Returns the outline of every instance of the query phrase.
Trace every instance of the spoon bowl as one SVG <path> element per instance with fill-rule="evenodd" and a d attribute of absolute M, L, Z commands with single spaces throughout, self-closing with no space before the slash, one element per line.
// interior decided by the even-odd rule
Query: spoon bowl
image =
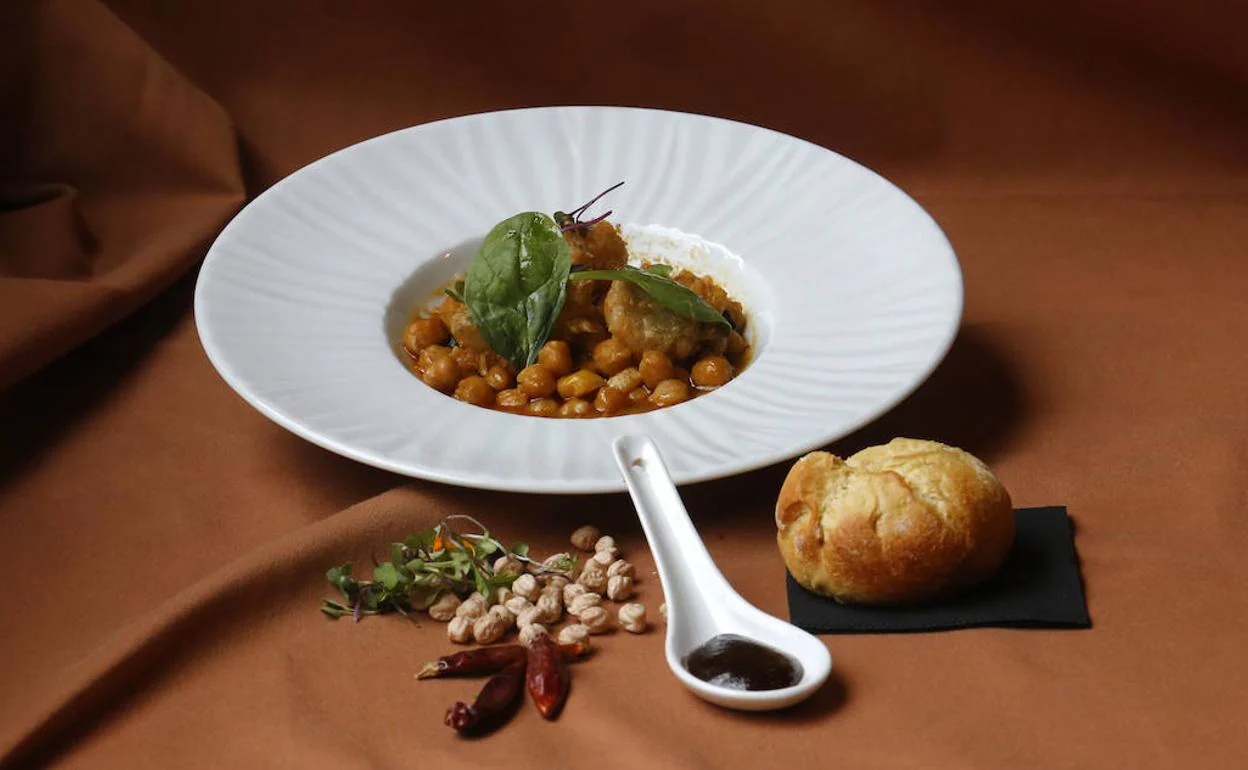
<path fill-rule="evenodd" d="M 656 562 L 667 605 L 666 659 L 675 676 L 696 695 L 720 706 L 741 710 L 758 711 L 785 708 L 810 696 L 829 678 L 833 660 L 821 640 L 789 623 L 762 612 L 741 597 L 719 571 L 693 525 L 655 443 L 646 436 L 621 436 L 613 441 L 614 454 L 638 514 Z M 684 666 L 686 657 L 705 642 L 720 634 L 737 634 L 784 653 L 802 667 L 801 679 L 792 686 L 769 690 L 742 690 L 720 686 L 697 678 Z"/>

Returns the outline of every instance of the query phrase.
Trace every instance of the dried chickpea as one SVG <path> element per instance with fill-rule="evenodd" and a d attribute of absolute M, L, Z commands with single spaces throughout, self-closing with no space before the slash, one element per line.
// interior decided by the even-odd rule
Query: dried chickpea
<path fill-rule="evenodd" d="M 542 398 L 551 396 L 556 391 L 556 380 L 552 372 L 539 364 L 533 364 L 522 369 L 516 378 L 519 389 L 527 395 L 534 398 Z"/>
<path fill-rule="evenodd" d="M 635 577 L 635 568 L 631 563 L 622 559 L 620 559 L 613 562 L 608 568 L 607 574 L 609 579 L 616 576 L 627 576 L 631 578 Z"/>
<path fill-rule="evenodd" d="M 477 375 L 472 375 L 461 379 L 454 391 L 454 398 L 478 406 L 487 406 L 494 402 L 495 392 L 490 386 L 485 378 Z"/>
<path fill-rule="evenodd" d="M 595 367 L 600 373 L 606 377 L 612 376 L 631 366 L 633 362 L 633 355 L 630 349 L 620 341 L 612 337 L 598 343 L 593 349 L 592 356 Z"/>
<path fill-rule="evenodd" d="M 428 346 L 444 344 L 449 337 L 449 330 L 440 318 L 432 317 L 415 321 L 407 328 L 404 338 L 404 344 L 408 351 L 415 355 Z"/>
<path fill-rule="evenodd" d="M 524 572 L 524 564 L 510 555 L 502 556 L 495 560 L 493 564 L 494 575 L 513 574 L 519 575 Z"/>
<path fill-rule="evenodd" d="M 474 620 L 464 617 L 457 616 L 451 619 L 447 626 L 447 634 L 450 641 L 459 644 L 466 644 L 471 642 L 473 638 L 473 628 Z"/>
<path fill-rule="evenodd" d="M 552 340 L 545 343 L 539 351 L 538 358 L 538 363 L 554 376 L 563 376 L 569 374 L 572 370 L 572 358 L 570 346 L 566 341 L 558 340 Z"/>
<path fill-rule="evenodd" d="M 643 383 L 643 379 L 639 370 L 635 367 L 629 367 L 608 378 L 607 384 L 611 387 L 626 393 L 640 387 Z"/>
<path fill-rule="evenodd" d="M 593 407 L 590 402 L 580 398 L 568 398 L 559 409 L 559 416 L 565 418 L 582 418 L 591 416 L 594 411 Z"/>
<path fill-rule="evenodd" d="M 563 606 L 560 594 L 544 594 L 538 598 L 534 608 L 538 610 L 537 622 L 545 624 L 554 624 L 559 622 L 563 615 Z"/>
<path fill-rule="evenodd" d="M 643 387 L 638 387 L 628 393 L 628 399 L 630 404 L 635 405 L 646 403 L 648 399 L 649 395 L 648 391 Z"/>
<path fill-rule="evenodd" d="M 550 575 L 545 577 L 545 586 L 548 588 L 555 588 L 562 592 L 562 591 L 571 581 L 566 577 L 562 575 Z"/>
<path fill-rule="evenodd" d="M 478 593 L 474 594 L 459 604 L 455 611 L 455 616 L 459 618 L 465 618 L 473 621 L 485 614 L 488 608 L 485 598 Z"/>
<path fill-rule="evenodd" d="M 593 550 L 596 552 L 607 550 L 615 550 L 618 554 L 618 549 L 614 537 L 607 535 L 602 535 L 594 542 Z"/>
<path fill-rule="evenodd" d="M 511 586 L 514 593 L 534 603 L 541 593 L 541 589 L 535 577 L 530 574 L 523 574 L 514 581 Z"/>
<path fill-rule="evenodd" d="M 601 536 L 600 530 L 592 525 L 583 525 L 572 532 L 570 539 L 571 544 L 576 548 L 583 551 L 591 551 Z"/>
<path fill-rule="evenodd" d="M 575 597 L 567 606 L 568 613 L 579 618 L 580 613 L 589 608 L 599 606 L 602 600 L 600 594 L 589 592 L 585 592 Z"/>
<path fill-rule="evenodd" d="M 604 414 L 613 414 L 625 408 L 630 404 L 627 393 L 609 386 L 604 386 L 598 390 L 594 403 L 595 410 Z"/>
<path fill-rule="evenodd" d="M 611 614 L 606 608 L 599 606 L 587 608 L 577 616 L 579 621 L 588 628 L 591 634 L 599 634 L 609 632 L 611 621 Z"/>
<path fill-rule="evenodd" d="M 496 391 L 503 391 L 512 387 L 513 381 L 511 373 L 506 367 L 496 364 L 488 368 L 484 376 L 488 384 Z"/>
<path fill-rule="evenodd" d="M 626 600 L 631 597 L 633 590 L 633 578 L 623 575 L 617 575 L 608 578 L 607 596 L 612 600 L 617 602 Z"/>
<path fill-rule="evenodd" d="M 428 367 L 424 368 L 422 377 L 423 381 L 431 387 L 443 392 L 450 392 L 455 389 L 461 374 L 459 367 L 450 356 L 436 358 Z"/>
<path fill-rule="evenodd" d="M 522 627 L 519 632 L 519 640 L 522 645 L 529 646 L 537 637 L 549 635 L 548 629 L 543 625 L 538 623 L 533 623 Z"/>
<path fill-rule="evenodd" d="M 587 589 L 583 585 L 576 583 L 570 583 L 563 588 L 563 598 L 565 607 L 569 608 L 578 597 L 587 593 Z"/>
<path fill-rule="evenodd" d="M 661 603 L 659 607 L 659 611 L 661 616 L 666 620 L 667 616 L 667 606 L 665 603 Z"/>
<path fill-rule="evenodd" d="M 689 387 L 684 380 L 676 379 L 668 379 L 660 382 L 653 390 L 649 397 L 651 403 L 659 407 L 666 407 L 686 401 L 689 397 Z"/>
<path fill-rule="evenodd" d="M 452 593 L 444 594 L 428 608 L 428 613 L 432 619 L 443 622 L 447 622 L 456 616 L 456 611 L 461 603 L 460 599 Z"/>
<path fill-rule="evenodd" d="M 608 569 L 617 559 L 618 549 L 613 548 L 601 550 L 596 552 L 591 559 Z"/>
<path fill-rule="evenodd" d="M 518 628 L 523 628 L 534 623 L 541 623 L 542 611 L 534 605 L 527 608 L 517 615 L 516 621 Z"/>
<path fill-rule="evenodd" d="M 556 390 L 563 399 L 582 398 L 594 392 L 605 384 L 605 380 L 598 374 L 588 369 L 581 370 L 558 379 Z"/>
<path fill-rule="evenodd" d="M 580 576 L 576 581 L 590 591 L 599 592 L 606 589 L 607 582 L 606 567 L 591 559 L 585 563 Z"/>
<path fill-rule="evenodd" d="M 481 362 L 481 355 L 475 351 L 462 346 L 457 347 L 452 350 L 451 356 L 459 367 L 463 375 L 473 375 L 478 374 Z"/>
<path fill-rule="evenodd" d="M 560 552 L 549 556 L 541 562 L 541 567 L 548 569 L 560 569 L 563 564 L 573 561 L 571 555 L 566 552 Z"/>
<path fill-rule="evenodd" d="M 514 595 L 504 602 L 505 607 L 517 617 L 534 604 L 527 599 L 518 595 Z"/>
<path fill-rule="evenodd" d="M 558 414 L 559 408 L 559 403 L 553 399 L 549 398 L 539 398 L 529 402 L 527 409 L 528 413 L 535 416 L 544 417 L 554 417 Z"/>
<path fill-rule="evenodd" d="M 722 386 L 730 380 L 733 374 L 732 367 L 727 358 L 717 355 L 711 355 L 701 359 L 694 364 L 691 374 L 692 381 L 696 386 L 709 388 Z"/>
<path fill-rule="evenodd" d="M 486 615 L 495 615 L 501 620 L 506 628 L 510 628 L 516 624 L 516 615 L 513 613 L 502 604 L 498 604 L 491 607 Z"/>
<path fill-rule="evenodd" d="M 450 358 L 451 354 L 451 348 L 440 345 L 432 345 L 421 350 L 417 360 L 418 367 L 422 370 L 428 370 L 433 364 L 436 361 L 443 358 Z"/>
<path fill-rule="evenodd" d="M 512 388 L 499 391 L 496 396 L 496 404 L 502 407 L 513 408 L 525 406 L 529 402 L 529 398 L 520 388 Z"/>
<path fill-rule="evenodd" d="M 589 627 L 583 624 L 573 624 L 564 627 L 558 634 L 557 641 L 560 644 L 589 644 L 589 639 L 590 631 Z"/>
<path fill-rule="evenodd" d="M 499 616 L 491 612 L 483 615 L 474 622 L 472 628 L 472 633 L 476 643 L 487 644 L 497 641 L 506 633 L 508 626 Z"/>
<path fill-rule="evenodd" d="M 492 597 L 494 606 L 505 605 L 506 601 L 512 597 L 515 593 L 508 587 L 500 587 L 494 590 Z"/>
<path fill-rule="evenodd" d="M 619 625 L 627 631 L 636 634 L 644 633 L 647 626 L 647 618 L 645 605 L 638 603 L 628 603 L 621 606 L 618 611 L 617 618 Z"/>
<path fill-rule="evenodd" d="M 674 374 L 674 367 L 669 357 L 662 352 L 650 350 L 643 353 L 638 367 L 644 383 L 652 391 L 660 382 L 672 378 Z"/>

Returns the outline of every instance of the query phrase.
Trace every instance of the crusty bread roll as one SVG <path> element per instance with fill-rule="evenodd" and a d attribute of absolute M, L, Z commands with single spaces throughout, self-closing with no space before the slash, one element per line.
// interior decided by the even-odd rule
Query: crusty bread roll
<path fill-rule="evenodd" d="M 1014 542 L 1014 520 L 1010 496 L 986 464 L 964 451 L 932 441 L 898 438 L 887 444 L 865 449 L 844 460 L 825 452 L 808 453 L 792 467 L 782 487 L 776 509 L 779 549 L 795 581 L 812 591 L 845 603 L 892 604 L 915 602 L 966 587 L 995 573 Z"/>

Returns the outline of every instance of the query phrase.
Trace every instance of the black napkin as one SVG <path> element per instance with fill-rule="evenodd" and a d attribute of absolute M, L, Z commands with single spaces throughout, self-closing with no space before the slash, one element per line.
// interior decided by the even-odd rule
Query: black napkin
<path fill-rule="evenodd" d="M 1089 628 L 1090 624 L 1073 539 L 1073 528 L 1064 506 L 1015 510 L 1016 536 L 1014 545 L 999 573 L 983 585 L 945 600 L 904 607 L 867 607 L 842 605 L 803 589 L 791 576 L 787 576 L 790 622 L 813 633 L 868 633 L 940 630 L 982 626 L 1054 628 Z"/>

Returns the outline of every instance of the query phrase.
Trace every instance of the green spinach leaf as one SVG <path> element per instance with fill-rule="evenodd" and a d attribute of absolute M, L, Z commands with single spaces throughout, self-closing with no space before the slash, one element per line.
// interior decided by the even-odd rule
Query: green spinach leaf
<path fill-rule="evenodd" d="M 686 318 L 699 322 L 712 323 L 731 327 L 728 321 L 708 303 L 697 294 L 681 284 L 655 270 L 643 270 L 630 265 L 618 270 L 587 270 L 571 274 L 570 280 L 622 280 L 630 282 L 639 287 L 663 306 Z"/>
<path fill-rule="evenodd" d="M 483 337 L 493 350 L 508 359 L 518 370 L 533 363 L 565 302 L 567 281 L 571 267 L 569 251 L 559 227 L 551 217 L 539 212 L 524 212 L 502 221 L 489 232 L 468 271 L 462 295 Z"/>

